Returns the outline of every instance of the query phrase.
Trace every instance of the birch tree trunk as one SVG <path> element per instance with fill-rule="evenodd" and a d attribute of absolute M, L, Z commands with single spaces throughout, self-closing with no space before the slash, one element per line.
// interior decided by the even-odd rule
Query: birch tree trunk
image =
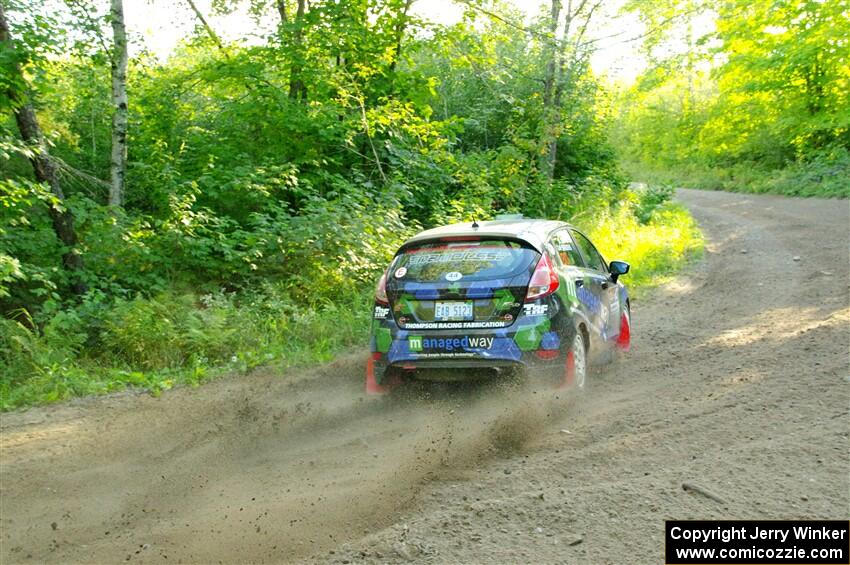
<path fill-rule="evenodd" d="M 30 160 L 36 180 L 47 185 L 60 205 L 49 205 L 48 211 L 54 231 L 65 248 L 62 258 L 63 268 L 71 273 L 72 289 L 76 294 L 83 294 L 87 289 L 80 276 L 83 266 L 83 261 L 76 248 L 77 242 L 73 214 L 64 204 L 65 197 L 60 183 L 56 163 L 51 159 L 33 108 L 24 91 L 25 79 L 21 72 L 20 66 L 15 62 L 10 62 L 8 69 L 13 76 L 4 93 L 11 100 L 16 123 L 22 138 L 33 150 Z M 0 2 L 0 42 L 12 50 L 13 44 L 2 2 Z"/>
<path fill-rule="evenodd" d="M 128 58 L 126 32 L 124 23 L 123 6 L 123 0 L 111 0 L 111 16 L 114 42 L 111 61 L 113 114 L 112 121 L 111 182 L 109 197 L 109 206 L 119 209 L 123 204 L 124 200 L 127 154 L 128 104 L 126 85 L 126 79 Z"/>

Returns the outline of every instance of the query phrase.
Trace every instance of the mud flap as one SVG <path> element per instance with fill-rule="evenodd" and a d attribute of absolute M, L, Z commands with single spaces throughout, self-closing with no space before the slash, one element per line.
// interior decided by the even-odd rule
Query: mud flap
<path fill-rule="evenodd" d="M 367 360 L 366 369 L 366 395 L 384 395 L 389 393 L 389 388 L 378 384 L 375 375 L 375 362 L 374 355 L 370 355 Z"/>
<path fill-rule="evenodd" d="M 630 320 L 628 315 L 625 311 L 621 316 L 620 325 L 620 332 L 616 341 L 616 345 L 619 350 L 623 352 L 628 352 L 630 349 Z"/>
<path fill-rule="evenodd" d="M 401 379 L 396 375 L 392 375 L 388 382 L 381 384 L 378 383 L 375 375 L 375 360 L 380 358 L 380 353 L 374 353 L 369 356 L 366 365 L 366 394 L 370 396 L 379 396 L 388 394 L 401 383 Z"/>
<path fill-rule="evenodd" d="M 564 377 L 561 383 L 555 388 L 564 389 L 572 387 L 575 381 L 575 360 L 573 351 L 571 350 L 567 352 L 565 363 Z"/>

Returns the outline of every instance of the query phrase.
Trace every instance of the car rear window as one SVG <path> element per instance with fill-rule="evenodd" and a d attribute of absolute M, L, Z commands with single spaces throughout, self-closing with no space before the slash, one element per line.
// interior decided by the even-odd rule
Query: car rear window
<path fill-rule="evenodd" d="M 512 277 L 528 270 L 531 264 L 539 259 L 539 254 L 533 249 L 524 246 L 517 242 L 502 240 L 482 240 L 476 241 L 438 242 L 426 244 L 405 250 L 397 259 L 393 267 L 393 272 L 397 277 L 400 269 L 404 280 L 423 282 L 443 280 L 450 273 L 460 273 L 464 280 L 479 280 Z"/>

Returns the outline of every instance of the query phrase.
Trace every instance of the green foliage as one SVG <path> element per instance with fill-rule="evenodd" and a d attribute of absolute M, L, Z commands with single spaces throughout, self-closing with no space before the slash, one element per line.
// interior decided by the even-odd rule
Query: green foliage
<path fill-rule="evenodd" d="M 768 191 L 794 195 L 849 197 L 850 193 L 846 161 L 850 143 L 850 25 L 844 1 L 800 2 L 789 0 L 739 0 L 721 3 L 673 0 L 665 4 L 667 16 L 680 19 L 682 30 L 696 8 L 715 12 L 716 29 L 695 43 L 689 36 L 687 53 L 657 61 L 619 101 L 622 111 L 613 131 L 619 150 L 640 180 L 669 180 L 682 184 L 756 192 Z M 632 0 L 642 14 L 651 14 L 655 1 Z M 649 46 L 661 49 L 656 39 Z"/>
<path fill-rule="evenodd" d="M 38 403 L 48 403 L 76 396 L 105 393 L 131 386 L 157 393 L 177 385 L 195 385 L 220 375 L 245 371 L 262 364 L 273 364 L 282 368 L 328 361 L 342 349 L 364 343 L 368 335 L 371 295 L 368 291 L 337 295 L 334 300 L 308 305 L 291 297 L 284 288 L 268 284 L 255 291 L 237 294 L 221 291 L 204 295 L 163 293 L 151 298 L 138 297 L 108 305 L 91 296 L 78 307 L 66 309 L 54 316 L 41 332 L 31 329 L 31 321 L 0 320 L 0 410 Z"/>
<path fill-rule="evenodd" d="M 50 229 L 46 207 L 59 205 L 46 188 L 25 178 L 0 179 L 0 305 L 6 305 L 8 310 L 13 310 L 27 299 L 41 301 L 60 298 L 56 289 L 65 282 L 64 273 L 57 267 L 62 250 Z"/>
<path fill-rule="evenodd" d="M 24 279 L 19 260 L 4 254 L 0 254 L 0 298 L 9 297 L 8 284 L 16 280 Z"/>
<path fill-rule="evenodd" d="M 773 169 L 758 162 L 742 162 L 722 167 L 709 167 L 697 161 L 667 168 L 652 168 L 643 163 L 625 163 L 626 170 L 630 171 L 633 177 L 647 182 L 715 190 L 726 190 L 750 193 L 772 193 L 790 196 L 840 198 L 850 198 L 850 151 L 837 147 L 815 153 L 807 160 L 795 161 L 779 169 Z"/>
<path fill-rule="evenodd" d="M 618 206 L 599 215 L 583 226 L 606 259 L 626 260 L 631 266 L 628 281 L 630 288 L 638 295 L 647 288 L 658 284 L 684 266 L 688 261 L 700 256 L 703 250 L 703 240 L 701 232 L 687 210 L 675 203 L 659 199 L 659 194 L 665 194 L 665 190 L 650 189 L 645 192 L 631 195 Z M 640 220 L 635 210 L 641 210 L 649 215 L 645 220 Z"/>
<path fill-rule="evenodd" d="M 634 209 L 634 215 L 640 223 L 645 224 L 650 223 L 659 207 L 672 199 L 674 191 L 673 187 L 668 185 L 651 185 L 639 193 L 638 202 Z"/>

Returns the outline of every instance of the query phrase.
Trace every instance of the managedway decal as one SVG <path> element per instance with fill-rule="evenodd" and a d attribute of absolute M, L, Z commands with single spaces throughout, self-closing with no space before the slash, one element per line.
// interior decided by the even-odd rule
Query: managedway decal
<path fill-rule="evenodd" d="M 457 350 L 465 351 L 471 349 L 491 349 L 494 339 L 493 337 L 471 337 L 467 336 L 452 338 L 424 338 L 421 336 L 408 336 L 408 345 L 411 352 L 420 352 L 424 350 L 436 350 L 450 352 Z"/>

